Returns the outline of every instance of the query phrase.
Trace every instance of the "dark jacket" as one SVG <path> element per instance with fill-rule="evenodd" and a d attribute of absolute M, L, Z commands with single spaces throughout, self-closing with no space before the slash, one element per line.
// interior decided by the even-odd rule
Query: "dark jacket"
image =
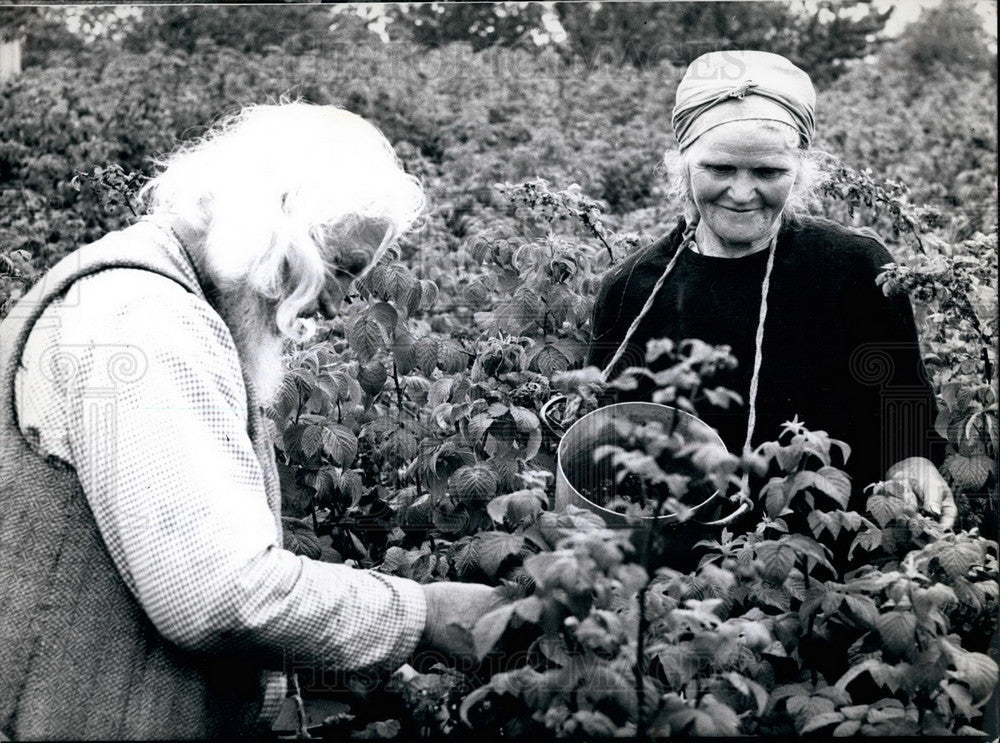
<path fill-rule="evenodd" d="M 934 432 L 935 402 L 921 358 L 912 309 L 906 295 L 886 297 L 875 281 L 883 266 L 894 259 L 877 239 L 825 220 L 810 218 L 795 227 L 785 226 L 779 233 L 769 294 L 753 445 L 778 438 L 782 423 L 796 416 L 813 430 L 823 430 L 851 445 L 852 453 L 844 469 L 851 475 L 856 490 L 883 477 L 886 467 L 908 456 L 925 456 L 939 463 L 943 455 L 943 440 Z M 646 340 L 663 337 L 676 341 L 692 338 L 730 346 L 740 365 L 736 370 L 721 372 L 707 383 L 729 388 L 748 399 L 767 250 L 732 260 L 685 251 L 632 339 L 619 370 L 628 364 L 642 364 Z M 632 256 L 604 280 L 595 306 L 589 363 L 603 367 L 610 359 L 681 241 L 683 222 L 667 236 Z M 698 414 L 717 429 L 733 453 L 742 451 L 749 412 L 745 406 L 727 410 L 702 406 Z M 652 392 L 647 386 L 621 399 L 648 399 Z"/>

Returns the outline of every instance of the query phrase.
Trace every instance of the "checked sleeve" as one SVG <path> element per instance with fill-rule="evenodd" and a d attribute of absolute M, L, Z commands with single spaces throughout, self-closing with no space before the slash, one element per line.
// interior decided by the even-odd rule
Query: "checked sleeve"
<path fill-rule="evenodd" d="M 106 545 L 121 576 L 158 630 L 176 644 L 192 649 L 255 655 L 264 667 L 352 670 L 396 665 L 413 652 L 426 620 L 423 592 L 417 583 L 344 566 L 317 562 L 282 549 L 279 528 L 267 501 L 262 470 L 247 433 L 246 395 L 235 347 L 226 326 L 210 306 L 163 277 L 136 270 L 111 270 L 81 280 L 77 306 L 50 306 L 30 337 L 19 376 L 18 401 L 22 431 L 37 442 L 42 452 L 66 461 L 76 471 Z"/>

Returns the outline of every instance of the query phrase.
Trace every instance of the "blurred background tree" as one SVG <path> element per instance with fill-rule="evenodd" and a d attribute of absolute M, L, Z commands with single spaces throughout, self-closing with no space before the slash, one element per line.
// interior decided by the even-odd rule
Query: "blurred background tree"
<path fill-rule="evenodd" d="M 647 65 L 663 59 L 677 65 L 685 65 L 704 52 L 714 50 L 760 48 L 784 55 L 806 70 L 819 85 L 841 75 L 849 62 L 871 54 L 884 40 L 881 34 L 893 9 L 879 12 L 868 0 L 823 0 L 813 4 L 773 1 L 749 3 L 713 2 L 639 3 L 560 3 L 555 6 L 559 20 L 567 35 L 566 46 L 570 53 L 587 59 L 608 58 L 636 65 Z"/>

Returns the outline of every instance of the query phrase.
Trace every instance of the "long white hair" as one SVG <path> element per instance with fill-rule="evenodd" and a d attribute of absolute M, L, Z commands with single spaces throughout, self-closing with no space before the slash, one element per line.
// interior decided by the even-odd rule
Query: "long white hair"
<path fill-rule="evenodd" d="M 204 137 L 157 163 L 161 171 L 141 192 L 150 213 L 181 221 L 202 232 L 202 244 L 190 248 L 199 252 L 213 280 L 226 287 L 244 286 L 276 304 L 276 323 L 282 335 L 298 341 L 304 333 L 297 316 L 316 299 L 325 282 L 325 256 L 330 257 L 330 236 L 360 219 L 375 218 L 389 224 L 383 246 L 405 231 L 423 211 L 426 199 L 417 179 L 405 173 L 388 140 L 376 127 L 356 115 L 335 107 L 297 103 L 251 106 L 221 122 Z"/>

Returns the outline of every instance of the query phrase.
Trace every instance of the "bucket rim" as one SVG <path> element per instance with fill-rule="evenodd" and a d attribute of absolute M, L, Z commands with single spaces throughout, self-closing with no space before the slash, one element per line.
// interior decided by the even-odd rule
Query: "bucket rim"
<path fill-rule="evenodd" d="M 616 408 L 638 408 L 670 410 L 684 418 L 696 421 L 716 444 L 725 448 L 725 444 L 717 431 L 704 421 L 691 413 L 676 407 L 663 404 L 643 401 L 628 401 L 603 406 L 586 414 L 572 423 L 561 436 L 556 452 L 556 462 L 557 472 L 576 496 L 586 503 L 588 508 L 607 520 L 606 515 L 616 520 L 624 519 L 642 523 L 671 523 L 677 521 L 677 515 L 672 513 L 657 516 L 635 515 L 624 514 L 601 506 L 585 496 L 572 484 L 563 466 L 564 448 L 571 432 L 589 418 L 598 414 L 606 415 Z M 710 497 L 693 507 L 695 511 L 722 496 L 720 491 L 716 490 Z"/>

